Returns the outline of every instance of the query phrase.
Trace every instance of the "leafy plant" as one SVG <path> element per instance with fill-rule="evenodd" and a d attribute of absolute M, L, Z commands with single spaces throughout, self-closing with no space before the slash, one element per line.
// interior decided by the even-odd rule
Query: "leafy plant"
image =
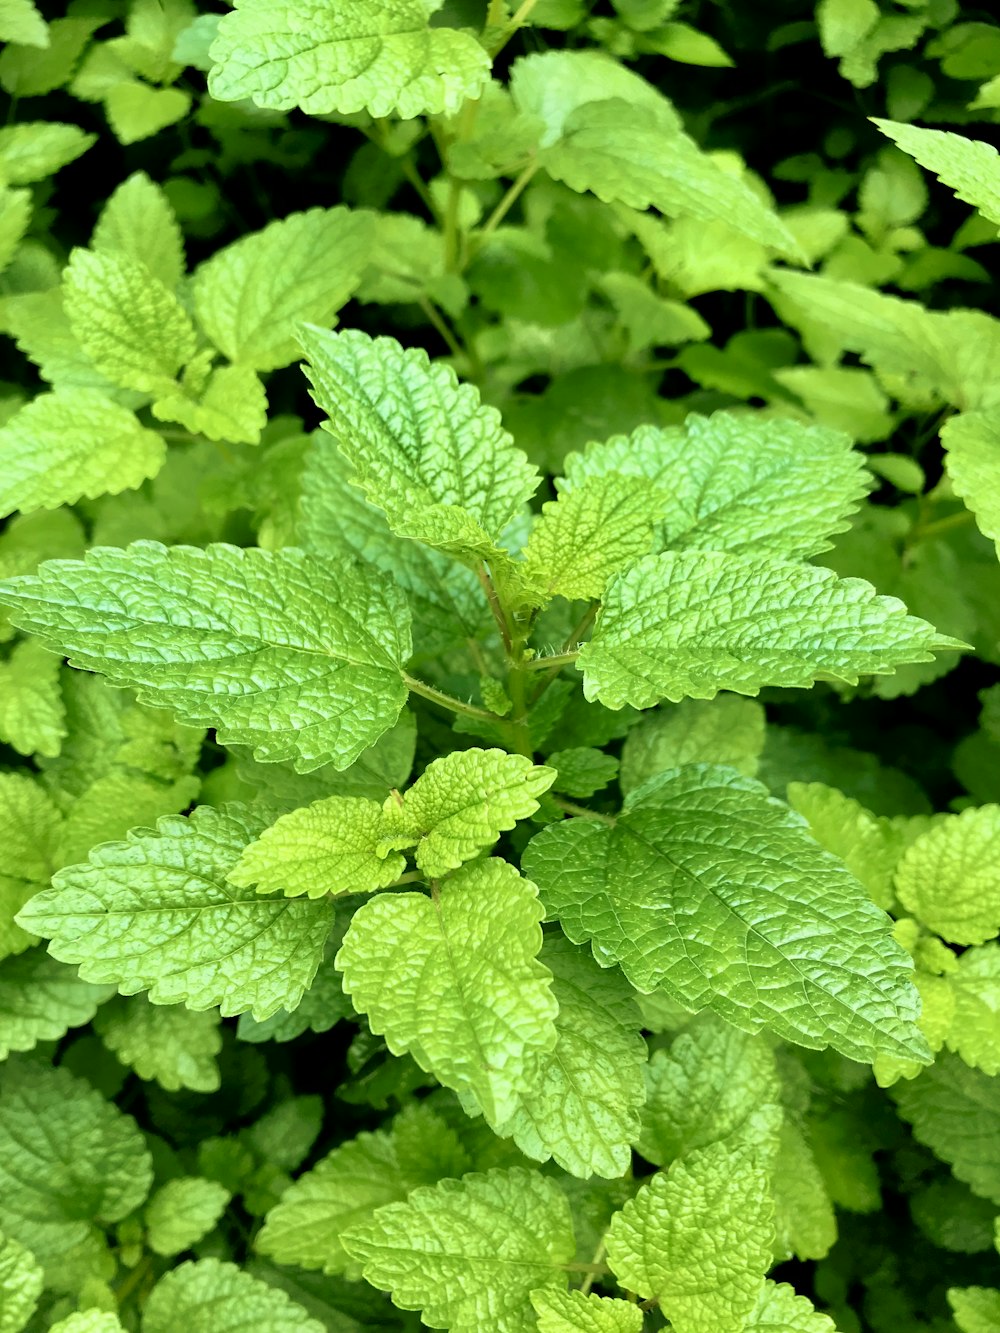
<path fill-rule="evenodd" d="M 184 0 L 0 0 L 0 80 L 10 111 L 0 135 L 0 327 L 15 345 L 0 410 L 0 1333 L 350 1333 L 434 1327 L 460 1333 L 994 1332 L 1000 1325 L 996 1215 L 1000 1207 L 1000 685 L 1000 335 L 986 263 L 1000 233 L 1000 158 L 968 124 L 996 125 L 1000 104 L 1000 28 L 953 0 L 793 0 L 776 20 L 756 5 L 669 0 L 236 0 L 230 8 Z"/>

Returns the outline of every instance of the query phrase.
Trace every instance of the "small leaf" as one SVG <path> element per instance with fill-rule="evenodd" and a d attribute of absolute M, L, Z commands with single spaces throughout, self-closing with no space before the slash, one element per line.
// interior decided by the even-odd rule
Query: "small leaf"
<path fill-rule="evenodd" d="M 131 174 L 110 196 L 102 209 L 91 239 L 91 247 L 95 253 L 105 255 L 124 255 L 139 262 L 170 291 L 175 291 L 185 272 L 183 237 L 172 207 L 164 191 L 142 171 Z"/>
<path fill-rule="evenodd" d="M 817 1311 L 806 1297 L 796 1294 L 791 1286 L 774 1282 L 768 1279 L 764 1284 L 756 1305 L 745 1327 L 746 1333 L 757 1330 L 761 1333 L 836 1333 L 833 1322 L 828 1316 Z"/>
<path fill-rule="evenodd" d="M 93 1019 L 101 1003 L 113 992 L 113 988 L 95 985 L 81 979 L 73 969 L 65 967 L 37 947 L 0 963 L 0 1060 L 6 1060 L 12 1051 L 24 1052 L 32 1050 L 40 1041 L 58 1041 L 71 1029 L 83 1026 Z"/>
<path fill-rule="evenodd" d="M 20 1333 L 29 1322 L 35 1310 L 43 1288 L 44 1278 L 43 1270 L 31 1252 L 11 1236 L 0 1232 L 0 1333 Z"/>
<path fill-rule="evenodd" d="M 891 1090 L 899 1113 L 912 1127 L 915 1137 L 952 1168 L 954 1175 L 969 1186 L 974 1193 L 1000 1206 L 1000 1100 L 997 1093 L 997 1082 L 981 1071 L 970 1068 L 955 1055 L 940 1055 L 932 1066 L 910 1081 L 901 1082 Z"/>
<path fill-rule="evenodd" d="M 146 1206 L 145 1217 L 148 1247 L 159 1255 L 174 1256 L 190 1248 L 213 1230 L 219 1221 L 230 1199 L 229 1191 L 216 1182 L 197 1177 L 180 1177 L 169 1180 L 154 1193 Z"/>
<path fill-rule="evenodd" d="M 903 906 L 933 931 L 955 944 L 980 944 L 1000 933 L 1000 869 L 994 856 L 1000 831 L 1000 806 L 988 805 L 969 809 L 934 824 L 911 844 L 900 859 L 895 876 L 896 891 Z"/>
<path fill-rule="evenodd" d="M 993 541 L 1000 556 L 1000 439 L 1000 413 L 995 411 L 964 412 L 945 421 L 941 431 L 941 441 L 945 449 L 945 466 L 955 491 L 965 502 L 976 518 L 976 522 L 982 533 Z"/>
<path fill-rule="evenodd" d="M 561 1291 L 553 1287 L 540 1289 L 531 1294 L 531 1301 L 538 1316 L 537 1333 L 641 1333 L 643 1321 L 642 1313 L 636 1304 L 623 1300 L 602 1297 L 592 1294 L 583 1294 L 580 1290 Z"/>
<path fill-rule="evenodd" d="M 223 1047 L 219 1012 L 213 1008 L 195 1012 L 179 1004 L 152 1004 L 144 994 L 117 998 L 100 1007 L 93 1026 L 104 1044 L 121 1063 L 133 1069 L 141 1079 L 157 1081 L 169 1093 L 184 1088 L 204 1093 L 218 1091 L 221 1081 L 217 1057 Z"/>
<path fill-rule="evenodd" d="M 54 174 L 88 150 L 96 142 L 97 136 L 85 133 L 76 126 L 48 121 L 36 122 L 25 122 L 0 128 L 0 185 L 21 185 L 34 183 Z"/>
<path fill-rule="evenodd" d="M 157 1283 L 147 1299 L 143 1313 L 143 1333 L 176 1333 L 180 1328 L 189 1333 L 246 1333 L 250 1329 L 267 1329 L 269 1333 L 324 1333 L 324 1326 L 283 1291 L 242 1271 L 234 1264 L 210 1258 L 183 1264 L 166 1273 Z"/>

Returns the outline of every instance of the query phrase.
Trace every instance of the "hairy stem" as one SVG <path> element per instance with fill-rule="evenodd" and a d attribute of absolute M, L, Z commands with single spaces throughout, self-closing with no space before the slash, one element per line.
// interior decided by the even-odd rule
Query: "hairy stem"
<path fill-rule="evenodd" d="M 493 723 L 498 720 L 496 716 L 484 709 L 466 702 L 415 678 L 403 671 L 402 679 L 410 691 L 450 711 Z"/>
<path fill-rule="evenodd" d="M 510 656 L 513 646 L 510 619 L 501 603 L 493 581 L 484 564 L 477 566 L 477 575 L 486 595 L 493 615 L 503 640 L 505 650 Z"/>
<path fill-rule="evenodd" d="M 565 666 L 573 663 L 579 658 L 579 650 L 575 650 L 536 658 L 527 664 L 526 669 L 530 671 L 548 670 L 552 668 Z"/>

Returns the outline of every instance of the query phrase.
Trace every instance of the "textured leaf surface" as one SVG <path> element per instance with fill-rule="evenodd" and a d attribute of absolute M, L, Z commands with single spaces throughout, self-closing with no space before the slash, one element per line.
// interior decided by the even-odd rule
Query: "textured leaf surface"
<path fill-rule="evenodd" d="M 552 1050 L 556 1042 L 556 1003 L 551 991 L 551 974 L 539 960 L 542 911 L 535 886 L 504 861 L 492 859 L 469 866 L 442 883 L 434 898 L 417 893 L 383 895 L 366 902 L 354 916 L 335 964 L 344 974 L 344 990 L 396 1055 L 408 1051 L 420 1066 L 454 1089 L 473 1093 L 490 1119 L 499 1123 L 512 1115 L 531 1069 L 533 1054 Z"/>
<path fill-rule="evenodd" d="M 159 420 L 180 422 L 191 434 L 200 434 L 211 440 L 224 440 L 237 443 L 258 444 L 267 420 L 267 396 L 261 380 L 249 366 L 238 364 L 218 367 L 212 371 L 207 384 L 195 398 L 181 391 L 164 394 L 152 404 L 153 415 Z"/>
<path fill-rule="evenodd" d="M 214 725 L 223 744 L 250 744 L 260 760 L 293 759 L 304 772 L 329 761 L 344 769 L 394 723 L 407 696 L 398 669 L 410 652 L 408 611 L 400 591 L 375 571 L 339 567 L 296 551 L 270 552 L 219 545 L 203 550 L 138 541 L 125 551 L 94 547 L 83 562 L 48 561 L 36 575 L 0 584 L 0 601 L 15 608 L 13 620 L 69 655 L 76 666 L 105 673 L 114 684 L 133 684 L 148 703 L 172 707 L 186 721 Z"/>
<path fill-rule="evenodd" d="M 157 1255 L 172 1256 L 187 1250 L 214 1229 L 229 1202 L 230 1192 L 217 1182 L 197 1177 L 179 1177 L 168 1181 L 155 1192 L 148 1203 L 145 1212 L 148 1245 Z"/>
<path fill-rule="evenodd" d="M 538 1316 L 537 1333 L 641 1333 L 643 1318 L 638 1306 L 623 1300 L 607 1298 L 575 1290 L 561 1291 L 555 1288 L 548 1288 L 532 1293 L 532 1303 Z"/>
<path fill-rule="evenodd" d="M 22 952 L 36 938 L 15 923 L 16 914 L 35 893 L 47 886 L 56 867 L 61 818 L 58 808 L 36 781 L 26 774 L 0 774 L 0 825 L 4 830 L 3 858 L 0 862 L 0 958 Z"/>
<path fill-rule="evenodd" d="M 358 284 L 370 251 L 371 215 L 340 207 L 294 213 L 218 251 L 196 271 L 193 290 L 196 315 L 207 336 L 229 358 L 264 372 L 289 364 L 297 355 L 296 331 L 302 321 L 327 326 Z"/>
<path fill-rule="evenodd" d="M 446 27 L 429 28 L 427 6 L 419 0 L 397 0 L 389 7 L 369 0 L 241 0 L 233 13 L 225 18 L 211 52 L 215 64 L 209 78 L 211 95 L 224 101 L 250 98 L 260 106 L 286 111 L 296 106 L 313 115 L 367 111 L 374 117 L 455 114 L 465 99 L 478 97 L 489 79 L 490 60 L 473 35 Z"/>
<path fill-rule="evenodd" d="M 114 1314 L 92 1309 L 75 1313 L 51 1326 L 50 1333 L 125 1333 L 123 1326 Z"/>
<path fill-rule="evenodd" d="M 875 817 L 858 802 L 835 788 L 819 783 L 788 783 L 787 794 L 789 805 L 806 819 L 817 842 L 843 862 L 868 891 L 874 902 L 887 911 L 894 903 L 893 875 L 903 844 L 887 820 Z"/>
<path fill-rule="evenodd" d="M 400 801 L 390 796 L 384 805 L 385 846 L 401 847 L 414 846 L 416 864 L 429 878 L 437 877 L 455 869 L 495 843 L 502 831 L 512 829 L 519 820 L 531 816 L 538 808 L 537 797 L 551 786 L 556 774 L 552 768 L 534 765 L 526 757 L 497 750 L 470 749 L 435 758 Z"/>
<path fill-rule="evenodd" d="M 768 1333 L 836 1333 L 833 1322 L 828 1316 L 817 1311 L 806 1297 L 796 1294 L 793 1288 L 787 1284 L 774 1282 L 768 1279 L 764 1284 L 757 1302 L 745 1326 L 746 1330 L 758 1330 Z"/>
<path fill-rule="evenodd" d="M 955 1055 L 942 1055 L 915 1079 L 898 1084 L 892 1091 L 902 1117 L 910 1123 L 916 1138 L 950 1166 L 956 1177 L 970 1186 L 973 1192 L 1000 1205 L 1000 1083 L 978 1070 L 970 1068 Z"/>
<path fill-rule="evenodd" d="M 103 208 L 91 239 L 91 247 L 97 254 L 124 255 L 139 262 L 170 291 L 175 291 L 185 272 L 183 237 L 171 204 L 163 190 L 142 171 L 132 174 L 114 191 Z"/>
<path fill-rule="evenodd" d="M 93 1221 L 108 1224 L 121 1220 L 145 1200 L 152 1178 L 152 1164 L 142 1136 L 135 1123 L 85 1083 L 64 1071 L 26 1062 L 10 1062 L 0 1073 L 0 1178 L 6 1223 L 44 1264 L 60 1258 L 66 1250 L 86 1239 Z"/>
<path fill-rule="evenodd" d="M 459 383 L 450 367 L 431 362 L 420 349 L 405 350 L 391 338 L 372 339 L 356 330 L 337 334 L 309 327 L 302 338 L 316 402 L 329 418 L 326 426 L 356 473 L 356 482 L 370 501 L 383 509 L 394 532 L 456 554 L 482 558 L 498 551 L 503 529 L 532 494 L 538 481 L 536 472 L 503 429 L 497 410 L 482 403 L 475 387 Z"/>
<path fill-rule="evenodd" d="M 218 1005 L 225 1016 L 249 1009 L 262 1020 L 280 1008 L 294 1008 L 316 972 L 332 922 L 332 904 L 262 897 L 231 885 L 226 877 L 245 845 L 261 831 L 262 817 L 236 805 L 220 811 L 201 805 L 190 818 L 169 817 L 160 821 L 157 830 L 136 829 L 125 842 L 99 844 L 86 864 L 69 867 L 54 878 L 53 887 L 36 896 L 22 914 L 25 927 L 50 938 L 50 952 L 63 961 L 77 963 L 86 980 L 115 983 L 124 995 L 147 989 L 154 1004 L 184 1003 L 198 1011 Z"/>
<path fill-rule="evenodd" d="M 980 530 L 994 542 L 1000 555 L 1000 413 L 995 411 L 963 412 L 945 422 L 941 431 L 941 439 L 946 451 L 945 458 L 946 468 L 954 489 L 974 514 Z"/>
<path fill-rule="evenodd" d="M 43 1287 L 43 1271 L 35 1258 L 20 1242 L 8 1235 L 0 1232 L 0 1333 L 19 1333 L 26 1326 L 34 1312 Z"/>
<path fill-rule="evenodd" d="M 99 1006 L 114 989 L 83 981 L 75 972 L 36 948 L 0 963 L 0 1060 L 6 1059 L 12 1051 L 30 1051 L 41 1041 L 56 1041 L 71 1029 L 82 1026 L 92 1020 Z"/>
<path fill-rule="evenodd" d="M 728 694 L 721 694 L 710 700 L 685 700 L 674 706 L 662 707 L 643 719 L 628 735 L 623 748 L 620 782 L 623 792 L 628 793 L 661 772 L 690 763 L 711 763 L 733 768 L 748 777 L 755 777 L 765 738 L 765 716 L 763 707 L 755 701 Z"/>
<path fill-rule="evenodd" d="M 868 489 L 862 456 L 851 447 L 851 439 L 841 432 L 791 421 L 720 411 L 709 417 L 689 415 L 683 427 L 640 426 L 631 436 L 617 436 L 566 458 L 567 481 L 575 487 L 590 478 L 620 474 L 640 477 L 663 488 L 667 496 L 660 533 L 660 546 L 792 557 L 813 555 L 829 547 L 828 537 L 847 528 L 848 519 Z"/>
<path fill-rule="evenodd" d="M 1000 228 L 1000 158 L 995 147 L 988 143 L 950 132 L 925 128 L 890 120 L 873 118 L 873 123 L 902 149 L 952 189 L 958 198 L 974 207 Z"/>
<path fill-rule="evenodd" d="M 216 1010 L 192 1011 L 178 1004 L 152 1004 L 144 994 L 114 999 L 100 1008 L 95 1023 L 95 1029 L 108 1049 L 125 1065 L 133 1069 L 140 1078 L 157 1081 L 166 1091 L 175 1092 L 183 1088 L 205 1093 L 216 1091 L 220 1085 L 220 1074 L 216 1058 L 223 1047 L 219 1015 Z"/>
<path fill-rule="evenodd" d="M 0 429 L 0 512 L 6 515 L 19 509 L 24 512 L 74 503 L 84 497 L 92 498 L 137 487 L 158 472 L 166 457 L 166 444 L 157 433 L 142 426 L 133 413 L 95 390 L 77 389 L 38 395 Z"/>
<path fill-rule="evenodd" d="M 196 334 L 189 316 L 172 292 L 138 260 L 125 254 L 100 254 L 77 248 L 72 254 L 64 276 L 64 301 L 73 332 L 96 369 L 117 385 L 142 392 L 159 392 L 171 385 L 178 371 L 196 352 Z"/>
<path fill-rule="evenodd" d="M 775 1259 L 796 1258 L 803 1261 L 824 1259 L 837 1240 L 838 1231 L 836 1215 L 811 1147 L 803 1131 L 789 1115 L 781 1127 L 776 1158 L 771 1172 L 771 1186 L 775 1207 L 776 1240 Z"/>
<path fill-rule="evenodd" d="M 0 184 L 9 185 L 31 184 L 52 175 L 81 155 L 96 142 L 96 136 L 84 132 L 76 126 L 48 121 L 38 121 L 5 126 L 0 131 Z"/>
<path fill-rule="evenodd" d="M 988 805 L 970 809 L 937 823 L 913 842 L 900 859 L 895 878 L 897 894 L 905 908 L 943 938 L 958 944 L 979 944 L 1000 933 L 1000 867 L 995 856 L 1000 834 L 1000 806 Z"/>
<path fill-rule="evenodd" d="M 966 950 L 959 958 L 957 970 L 947 976 L 955 1003 L 953 1020 L 945 1038 L 946 1045 L 967 1063 L 992 1076 L 1000 1075 L 1000 945 L 991 943 L 978 948 Z"/>
<path fill-rule="evenodd" d="M 947 1291 L 947 1298 L 954 1315 L 955 1322 L 962 1333 L 992 1333 L 1000 1324 L 1000 1290 L 980 1287 L 952 1288 Z"/>
<path fill-rule="evenodd" d="M 556 769 L 558 775 L 553 785 L 554 790 L 573 796 L 588 797 L 607 786 L 618 776 L 619 762 L 614 757 L 592 747 L 573 747 L 550 754 L 547 760 L 548 766 Z"/>
<path fill-rule="evenodd" d="M 0 737 L 23 755 L 38 755 L 50 758 L 58 755 L 66 730 L 66 715 L 60 685 L 61 663 L 58 657 L 33 640 L 23 640 L 15 645 L 8 660 L 0 664 Z"/>
<path fill-rule="evenodd" d="M 905 662 L 931 661 L 934 649 L 963 646 L 907 612 L 898 599 L 878 596 L 870 585 L 858 579 L 839 579 L 827 570 L 765 556 L 735 556 L 719 552 L 689 551 L 646 557 L 610 583 L 593 637 L 579 652 L 586 695 L 616 709 L 627 703 L 643 709 L 665 697 L 675 702 L 685 697 L 710 698 L 720 689 L 755 695 L 762 686 L 806 687 L 819 678 L 855 684 L 861 675 L 886 673 Z"/>
<path fill-rule="evenodd" d="M 726 1020 L 752 1032 L 766 1025 L 793 1042 L 815 1047 L 831 1045 L 851 1058 L 869 1062 L 879 1050 L 924 1060 L 927 1052 L 916 1029 L 917 997 L 910 981 L 911 959 L 890 936 L 890 921 L 843 866 L 814 843 L 800 818 L 769 796 L 762 785 L 731 770 L 698 765 L 668 772 L 636 791 L 614 827 L 579 819 L 548 827 L 531 842 L 524 858 L 525 871 L 540 885 L 547 909 L 576 943 L 592 940 L 595 956 L 604 967 L 618 962 L 633 984 L 646 993 L 660 988 L 689 1008 L 713 1007 Z"/>
<path fill-rule="evenodd" d="M 290 897 L 304 895 L 314 898 L 372 891 L 390 885 L 405 869 L 405 857 L 391 852 L 380 855 L 377 849 L 386 829 L 382 808 L 377 802 L 362 798 L 333 796 L 285 814 L 245 850 L 228 878 L 239 887 L 257 886 L 260 893 L 281 892 Z"/>
<path fill-rule="evenodd" d="M 177 1333 L 178 1328 L 190 1333 L 243 1333 L 252 1328 L 267 1329 L 269 1333 L 324 1333 L 324 1326 L 284 1292 L 242 1271 L 234 1264 L 210 1258 L 183 1264 L 160 1279 L 147 1300 L 143 1314 L 142 1333 Z"/>
<path fill-rule="evenodd" d="M 525 1333 L 534 1323 L 530 1293 L 546 1286 L 564 1288 L 567 1279 L 560 1266 L 572 1260 L 575 1248 L 568 1204 L 555 1182 L 538 1173 L 517 1168 L 466 1176 L 460 1181 L 446 1180 L 433 1187 L 416 1190 L 406 1202 L 381 1208 L 369 1224 L 356 1228 L 345 1236 L 346 1249 L 362 1263 L 365 1279 L 375 1286 L 390 1290 L 394 1303 L 402 1309 L 420 1309 L 425 1324 L 457 1333 Z"/>
<path fill-rule="evenodd" d="M 719 1143 L 696 1152 L 651 1178 L 613 1220 L 607 1236 L 608 1260 L 620 1283 L 645 1298 L 655 1297 L 677 1333 L 741 1333 L 758 1298 L 771 1255 L 773 1240 L 773 1213 L 764 1170 L 746 1150 Z"/>
<path fill-rule="evenodd" d="M 536 1055 L 534 1068 L 513 1118 L 498 1131 L 510 1137 L 527 1156 L 543 1161 L 550 1157 L 575 1176 L 619 1177 L 625 1173 L 631 1162 L 631 1145 L 639 1130 L 638 1110 L 644 1102 L 643 1069 L 647 1050 L 640 1034 L 641 1018 L 630 988 L 619 973 L 601 970 L 590 956 L 557 934 L 546 937 L 540 958 L 553 974 L 552 992 L 559 1006 L 555 1022 L 559 1040 L 553 1052 Z"/>

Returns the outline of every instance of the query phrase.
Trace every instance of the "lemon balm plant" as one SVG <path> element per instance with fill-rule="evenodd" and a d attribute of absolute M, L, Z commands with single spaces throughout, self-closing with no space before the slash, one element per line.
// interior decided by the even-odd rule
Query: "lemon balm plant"
<path fill-rule="evenodd" d="M 1000 878 L 998 870 L 1000 432 L 997 323 L 981 293 L 1000 225 L 1000 165 L 967 121 L 996 122 L 1000 30 L 944 1 L 802 3 L 778 22 L 741 3 L 373 0 L 75 2 L 52 14 L 26 0 L 0 0 L 0 81 L 12 108 L 0 138 L 0 324 L 19 352 L 0 428 L 0 809 L 0 1332 L 308 1333 L 437 1328 L 460 1333 L 851 1333 L 1000 1327 L 993 1217 L 1000 1208 Z M 746 108 L 791 97 L 803 59 L 834 92 L 816 144 L 760 142 Z M 75 206 L 95 163 L 91 212 Z"/>

